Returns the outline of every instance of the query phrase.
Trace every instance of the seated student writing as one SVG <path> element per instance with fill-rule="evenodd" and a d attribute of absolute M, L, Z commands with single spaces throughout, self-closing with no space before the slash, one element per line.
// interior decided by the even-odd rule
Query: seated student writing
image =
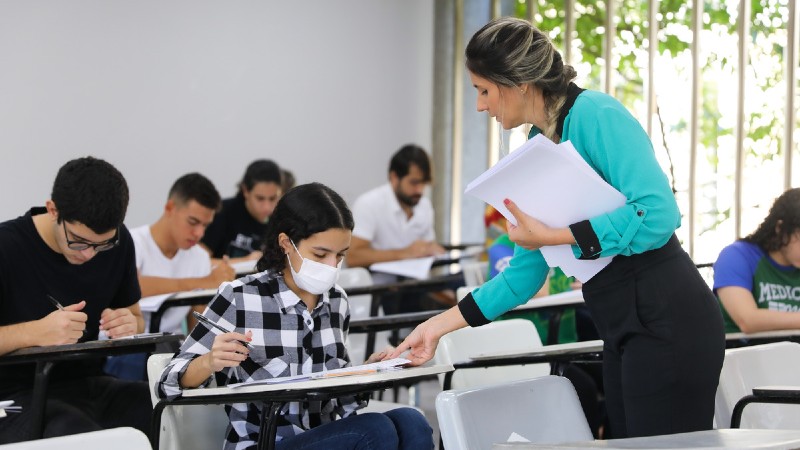
<path fill-rule="evenodd" d="M 751 333 L 763 331 L 800 328 L 800 300 L 795 294 L 800 286 L 800 187 L 786 191 L 775 200 L 767 216 L 752 234 L 736 241 L 723 249 L 714 265 L 714 290 L 722 306 L 726 332 L 740 332 Z"/>
<path fill-rule="evenodd" d="M 109 163 L 89 156 L 70 161 L 60 168 L 54 182 L 51 197 L 43 207 L 35 207 L 21 217 L 0 224 L 0 355 L 25 347 L 67 344 L 97 339 L 100 330 L 113 339 L 142 332 L 144 327 L 138 304 L 140 293 L 134 262 L 134 246 L 129 232 L 123 224 L 129 197 L 127 184 L 121 173 Z M 43 428 L 44 438 L 124 426 L 132 426 L 148 433 L 152 408 L 146 383 L 126 381 L 102 375 L 102 359 L 60 362 L 53 367 L 48 385 Z M 10 415 L 0 420 L 0 444 L 19 441 L 32 437 L 33 417 L 29 414 L 35 363 L 1 367 L 0 372 L 0 400 L 13 400 L 22 407 L 22 413 Z M 57 309 L 48 297 L 56 299 L 65 310 Z"/>
<path fill-rule="evenodd" d="M 197 325 L 163 373 L 158 384 L 158 395 L 163 398 L 180 395 L 182 389 L 206 387 L 214 378 L 218 385 L 324 371 L 349 366 L 350 360 L 346 347 L 349 319 L 349 308 L 346 295 L 336 283 L 339 268 L 351 241 L 353 218 L 343 199 L 324 185 L 313 183 L 295 187 L 280 200 L 267 226 L 264 254 L 258 263 L 258 272 L 221 286 L 218 294 L 208 305 L 206 317 L 233 332 L 221 333 L 201 323 Z M 366 405 L 352 397 L 321 401 L 288 403 L 279 413 L 277 448 L 332 449 L 368 448 L 395 449 L 433 449 L 432 430 L 422 415 L 412 408 L 399 408 L 383 414 L 371 413 L 356 415 L 356 410 Z M 253 446 L 258 439 L 261 402 L 235 404 L 226 408 L 230 421 L 224 446 L 225 450 Z M 384 354 L 375 354 L 369 361 L 379 360 Z M 252 351 L 243 345 L 243 340 L 252 344 Z"/>
<path fill-rule="evenodd" d="M 261 256 L 262 239 L 268 221 L 282 193 L 283 176 L 280 168 L 274 161 L 261 159 L 249 164 L 238 187 L 238 192 L 234 197 L 223 200 L 221 209 L 206 230 L 200 244 L 210 255 L 212 259 L 218 260 L 226 256 L 231 257 L 230 262 L 257 261 Z"/>
<path fill-rule="evenodd" d="M 168 294 L 196 289 L 216 289 L 224 281 L 232 281 L 235 277 L 235 270 L 224 260 L 212 265 L 207 253 L 198 244 L 215 213 L 221 207 L 221 197 L 211 181 L 200 173 L 189 173 L 178 178 L 171 187 L 161 217 L 151 225 L 144 225 L 130 230 L 136 251 L 136 266 L 143 299 L 140 303 L 162 301 Z M 146 380 L 146 354 L 132 354 L 108 358 L 105 372 L 121 378 Z M 184 319 L 188 324 L 188 329 L 192 329 L 197 319 L 189 314 L 190 308 L 202 312 L 206 305 L 171 307 L 163 312 L 158 331 L 184 334 L 183 327 Z M 151 311 L 144 309 L 145 330 L 150 330 Z"/>

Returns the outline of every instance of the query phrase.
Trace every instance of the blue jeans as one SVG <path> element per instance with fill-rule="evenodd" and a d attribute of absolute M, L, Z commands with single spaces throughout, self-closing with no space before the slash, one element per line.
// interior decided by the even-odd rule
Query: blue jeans
<path fill-rule="evenodd" d="M 276 443 L 276 448 L 281 450 L 296 449 L 309 450 L 318 449 L 323 450 L 356 449 L 360 450 L 407 449 L 412 450 L 433 449 L 433 441 L 432 430 L 423 415 L 413 408 L 399 408 L 383 413 L 365 413 L 337 420 L 317 427 L 290 438 L 284 439 Z"/>

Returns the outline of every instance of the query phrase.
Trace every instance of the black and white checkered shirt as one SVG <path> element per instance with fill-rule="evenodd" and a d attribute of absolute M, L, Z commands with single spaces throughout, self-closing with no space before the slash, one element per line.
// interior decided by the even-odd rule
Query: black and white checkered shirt
<path fill-rule="evenodd" d="M 201 387 L 207 387 L 214 377 L 218 385 L 331 370 L 351 365 L 345 346 L 349 323 L 349 308 L 345 292 L 338 286 L 323 294 L 315 309 L 309 312 L 306 306 L 286 285 L 282 274 L 265 271 L 221 285 L 217 295 L 209 304 L 204 315 L 224 328 L 242 333 L 251 330 L 253 348 L 248 359 L 236 368 L 227 368 L 207 380 Z M 278 426 L 278 439 L 293 436 L 303 431 L 334 420 L 336 416 L 347 417 L 366 404 L 357 402 L 354 396 L 326 401 L 288 403 L 281 411 Z M 215 335 L 221 333 L 200 323 L 192 331 L 177 354 L 163 372 L 158 385 L 158 393 L 161 398 L 180 396 L 181 392 L 179 380 L 192 360 L 210 351 Z M 261 404 L 242 403 L 225 406 L 230 420 L 224 449 L 244 449 L 256 444 L 258 437 Z"/>

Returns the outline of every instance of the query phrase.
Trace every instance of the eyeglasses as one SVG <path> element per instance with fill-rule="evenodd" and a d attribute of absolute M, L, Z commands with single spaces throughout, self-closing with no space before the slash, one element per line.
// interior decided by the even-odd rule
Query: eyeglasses
<path fill-rule="evenodd" d="M 91 248 L 96 252 L 100 252 L 109 250 L 117 246 L 119 242 L 119 226 L 117 229 L 114 237 L 106 241 L 98 243 L 92 243 L 81 241 L 73 241 L 69 239 L 68 233 L 66 227 L 66 221 L 62 221 L 67 247 L 72 250 L 81 251 Z"/>

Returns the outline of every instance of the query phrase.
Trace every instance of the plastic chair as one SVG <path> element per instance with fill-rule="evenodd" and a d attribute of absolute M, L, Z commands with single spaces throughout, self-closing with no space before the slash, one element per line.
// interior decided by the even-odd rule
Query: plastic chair
<path fill-rule="evenodd" d="M 574 388 L 567 378 L 555 376 L 546 376 L 537 378 L 496 385 L 441 392 L 436 399 L 436 410 L 441 434 L 445 449 L 473 450 L 492 448 L 493 444 L 508 441 L 513 432 L 532 443 L 551 444 L 576 441 L 592 441 L 593 437 Z"/>
<path fill-rule="evenodd" d="M 65 436 L 28 441 L 0 446 L 3 450 L 49 450 L 53 449 L 66 450 L 105 449 L 110 448 L 116 450 L 153 450 L 146 435 L 137 429 L 128 426 L 110 429 Z"/>
<path fill-rule="evenodd" d="M 486 276 L 488 272 L 488 261 L 480 261 L 467 259 L 460 262 L 465 283 L 468 286 L 478 286 L 483 284 L 486 280 Z"/>
<path fill-rule="evenodd" d="M 341 269 L 338 281 L 339 286 L 343 288 L 346 292 L 348 288 L 357 287 L 369 286 L 373 284 L 372 276 L 366 268 L 358 267 L 350 268 Z M 366 351 L 367 333 L 351 333 L 348 337 L 347 348 L 351 361 L 354 365 L 363 363 L 367 356 Z M 372 299 L 372 295 L 361 295 L 357 296 L 348 296 L 348 300 L 350 307 L 350 314 L 351 320 L 370 317 L 370 311 Z M 375 351 L 384 350 L 389 344 L 389 331 L 377 332 L 375 338 Z M 381 310 L 378 315 L 382 315 Z"/>
<path fill-rule="evenodd" d="M 473 355 L 498 351 L 519 352 L 533 351 L 543 346 L 535 326 L 532 322 L 522 319 L 513 319 L 494 322 L 475 328 L 465 328 L 449 333 L 440 339 L 434 358 L 436 364 L 451 364 L 467 360 Z M 509 366 L 458 370 L 453 374 L 451 388 L 456 389 L 468 388 L 542 376 L 550 373 L 550 364 L 529 364 L 531 365 Z M 445 378 L 440 375 L 440 383 Z"/>
<path fill-rule="evenodd" d="M 456 291 L 456 297 L 459 302 L 468 294 L 478 287 L 477 285 L 467 285 L 459 287 L 458 287 Z"/>
<path fill-rule="evenodd" d="M 165 408 L 162 416 L 159 445 L 161 449 L 180 450 L 218 450 L 223 446 L 229 421 L 222 405 L 186 405 L 184 406 L 172 406 Z M 172 358 L 173 354 L 164 353 L 150 355 L 147 364 L 147 371 L 152 401 L 154 405 L 159 401 L 155 390 L 155 386 L 163 370 Z M 113 450 L 119 450 L 116 446 Z"/>
<path fill-rule="evenodd" d="M 773 385 L 800 386 L 800 344 L 791 342 L 779 342 L 725 350 L 725 357 L 715 400 L 715 420 L 718 428 L 729 428 L 734 405 L 743 397 L 753 394 L 753 388 Z M 800 405 L 750 404 L 743 412 L 741 428 L 800 429 Z"/>

